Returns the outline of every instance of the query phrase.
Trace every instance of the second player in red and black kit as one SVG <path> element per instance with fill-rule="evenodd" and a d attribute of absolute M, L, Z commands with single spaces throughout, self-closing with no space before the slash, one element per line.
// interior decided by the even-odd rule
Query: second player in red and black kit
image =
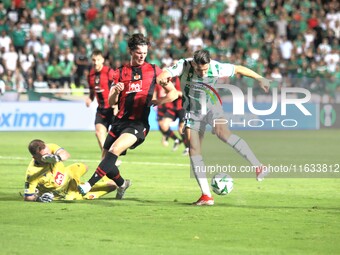
<path fill-rule="evenodd" d="M 159 128 L 163 136 L 162 142 L 164 146 L 168 146 L 168 139 L 170 138 L 174 140 L 173 151 L 177 150 L 180 143 L 184 142 L 186 148 L 183 154 L 187 154 L 187 150 L 188 150 L 186 145 L 188 144 L 185 138 L 183 131 L 184 123 L 185 111 L 182 107 L 182 101 L 181 94 L 180 81 L 178 77 L 173 77 L 172 82 L 175 86 L 175 87 L 179 94 L 179 98 L 171 102 L 158 106 L 157 111 L 157 119 L 159 126 Z M 172 130 L 170 126 L 172 122 L 173 122 L 178 118 L 179 120 L 178 130 L 183 140 L 180 140 Z M 157 85 L 156 90 L 156 94 L 157 98 L 163 97 L 165 92 L 161 85 Z"/>
<path fill-rule="evenodd" d="M 89 107 L 93 100 L 96 98 L 98 105 L 96 113 L 95 122 L 96 136 L 101 150 L 107 135 L 108 128 L 112 124 L 114 117 L 114 110 L 110 105 L 108 101 L 109 94 L 115 72 L 111 67 L 103 65 L 105 60 L 101 51 L 99 50 L 94 50 L 91 57 L 92 63 L 92 67 L 89 73 L 88 77 L 88 81 L 90 93 L 89 98 L 86 99 L 86 106 Z"/>
<path fill-rule="evenodd" d="M 173 101 L 174 102 L 169 102 L 165 104 L 159 105 L 157 109 L 158 110 L 157 115 L 157 116 L 159 120 L 165 117 L 168 118 L 172 119 L 174 122 L 177 118 L 184 117 L 184 112 L 182 117 L 179 112 L 183 109 L 182 106 L 182 99 L 180 96 L 179 98 Z M 157 85 L 156 90 L 157 98 L 165 96 L 165 92 L 161 85 Z M 174 84 L 177 91 L 180 91 L 180 81 L 178 77 L 174 77 L 172 80 L 173 85 Z"/>
<path fill-rule="evenodd" d="M 87 193 L 95 183 L 105 175 L 109 178 L 114 180 L 118 187 L 116 198 L 122 199 L 125 191 L 132 183 L 128 180 L 124 180 L 120 174 L 118 167 L 115 165 L 118 158 L 121 155 L 129 148 L 135 148 L 143 142 L 149 130 L 149 126 L 148 119 L 151 105 L 157 105 L 173 101 L 178 98 L 178 93 L 172 83 L 170 83 L 164 86 L 167 93 L 165 97 L 158 99 L 153 99 L 154 90 L 156 85 L 156 77 L 162 71 L 159 67 L 145 62 L 149 45 L 149 40 L 141 34 L 134 34 L 129 38 L 128 43 L 129 52 L 131 56 L 130 63 L 116 70 L 113 80 L 114 84 L 110 91 L 109 100 L 110 105 L 114 105 L 118 103 L 119 109 L 116 118 L 104 143 L 104 151 L 108 151 L 107 152 L 91 178 L 84 184 L 78 186 L 79 191 L 83 194 Z"/>

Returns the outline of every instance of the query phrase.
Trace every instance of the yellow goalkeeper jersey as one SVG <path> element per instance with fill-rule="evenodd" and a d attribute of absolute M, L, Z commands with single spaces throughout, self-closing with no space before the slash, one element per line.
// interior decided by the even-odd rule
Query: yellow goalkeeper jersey
<path fill-rule="evenodd" d="M 66 193 L 67 193 L 70 181 L 73 179 L 72 174 L 69 170 L 62 162 L 58 162 L 54 164 L 45 164 L 41 165 L 33 159 L 32 159 L 27 169 L 26 173 L 25 192 L 25 196 L 29 196 L 35 194 L 37 188 L 40 194 L 47 192 L 52 192 L 55 196 L 60 197 L 65 197 Z M 62 148 L 56 144 L 46 144 L 50 149 L 52 154 L 56 154 L 55 153 Z"/>

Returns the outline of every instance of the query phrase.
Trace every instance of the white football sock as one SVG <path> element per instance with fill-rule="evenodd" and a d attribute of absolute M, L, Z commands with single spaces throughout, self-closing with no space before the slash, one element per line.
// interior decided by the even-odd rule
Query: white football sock
<path fill-rule="evenodd" d="M 83 185 L 81 185 L 85 193 L 88 193 L 91 189 L 92 188 L 89 182 L 84 183 Z"/>
<path fill-rule="evenodd" d="M 256 166 L 260 166 L 261 164 L 252 151 L 248 145 L 243 139 L 236 135 L 233 134 L 228 138 L 227 143 L 242 156 L 246 158 L 250 163 L 251 165 Z"/>
<path fill-rule="evenodd" d="M 206 177 L 205 167 L 202 156 L 201 155 L 197 155 L 195 156 L 191 156 L 190 158 L 193 172 L 202 192 L 202 194 L 206 195 L 210 197 L 211 197 L 210 187 L 208 181 Z"/>

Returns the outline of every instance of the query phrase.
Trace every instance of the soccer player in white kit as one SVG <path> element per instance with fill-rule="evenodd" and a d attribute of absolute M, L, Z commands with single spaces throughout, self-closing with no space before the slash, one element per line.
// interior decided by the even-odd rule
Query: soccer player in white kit
<path fill-rule="evenodd" d="M 214 201 L 210 191 L 210 187 L 204 171 L 198 169 L 204 169 L 204 163 L 201 151 L 201 146 L 206 125 L 208 124 L 212 126 L 214 132 L 220 140 L 229 145 L 241 155 L 247 159 L 256 169 L 256 179 L 261 182 L 266 174 L 269 174 L 267 170 L 256 157 L 246 142 L 238 136 L 231 133 L 226 124 L 220 125 L 214 125 L 213 122 L 218 119 L 225 119 L 220 98 L 216 89 L 219 82 L 222 78 L 230 77 L 236 74 L 240 74 L 258 80 L 261 87 L 265 92 L 269 92 L 270 81 L 264 78 L 257 73 L 244 66 L 218 62 L 210 59 L 210 53 L 206 50 L 199 50 L 194 53 L 193 58 L 181 59 L 173 66 L 165 69 L 157 78 L 157 83 L 161 85 L 167 84 L 173 76 L 180 76 L 183 103 L 183 107 L 186 111 L 185 130 L 187 136 L 190 141 L 190 148 L 189 153 L 194 174 L 202 192 L 201 197 L 193 205 L 213 205 Z"/>

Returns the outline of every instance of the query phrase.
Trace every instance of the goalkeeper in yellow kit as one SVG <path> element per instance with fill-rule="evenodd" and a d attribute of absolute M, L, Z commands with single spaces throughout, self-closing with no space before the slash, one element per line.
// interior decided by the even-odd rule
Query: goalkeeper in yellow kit
<path fill-rule="evenodd" d="M 102 181 L 93 186 L 91 190 L 84 197 L 79 193 L 77 187 L 80 183 L 80 177 L 84 175 L 87 171 L 87 166 L 82 163 L 75 163 L 68 166 L 65 166 L 63 162 L 71 156 L 67 151 L 56 144 L 48 144 L 41 140 L 37 139 L 30 142 L 28 146 L 29 151 L 33 157 L 26 171 L 26 176 L 24 197 L 24 201 L 50 202 L 54 200 L 72 200 L 95 199 L 115 190 L 117 187 L 113 181 L 106 177 L 102 179 Z"/>

